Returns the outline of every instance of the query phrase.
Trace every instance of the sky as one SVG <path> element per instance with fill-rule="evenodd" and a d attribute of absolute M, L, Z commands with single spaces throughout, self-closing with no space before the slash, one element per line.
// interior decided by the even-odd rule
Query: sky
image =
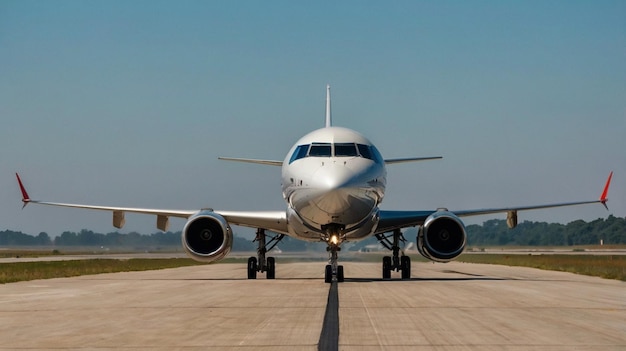
<path fill-rule="evenodd" d="M 384 209 L 422 210 L 439 208 L 472 209 L 598 199 L 609 171 L 614 171 L 608 212 L 600 205 L 522 212 L 518 220 L 566 222 L 626 215 L 626 1 L 325 1 L 4 1 L 0 2 L 0 228 L 54 236 L 66 231 L 92 230 L 104 233 L 114 231 L 108 212 L 31 205 L 23 209 L 14 172 L 19 172 L 32 198 L 46 201 L 174 209 L 271 210 L 285 209 L 280 189 L 280 168 L 216 160 L 220 156 L 282 160 L 293 143 L 303 135 L 324 125 L 326 83 L 332 86 L 333 124 L 356 129 L 375 143 L 385 158 L 442 155 L 443 160 L 389 166 Z M 156 217 L 127 214 L 124 232 L 154 233 Z M 468 218 L 468 224 L 478 224 L 505 214 Z M 172 218 L 171 231 L 181 230 L 185 221 Z"/>

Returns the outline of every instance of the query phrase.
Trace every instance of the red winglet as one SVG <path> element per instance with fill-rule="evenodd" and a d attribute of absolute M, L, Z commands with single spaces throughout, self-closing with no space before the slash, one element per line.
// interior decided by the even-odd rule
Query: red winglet
<path fill-rule="evenodd" d="M 22 203 L 23 201 L 25 206 L 29 201 L 30 203 L 30 198 L 20 178 L 18 173 L 16 173 L 17 180 L 22 194 Z"/>
<path fill-rule="evenodd" d="M 611 171 L 609 175 L 603 191 L 599 201 L 603 204 L 608 208 L 606 205 L 606 203 L 608 200 L 608 192 L 609 188 L 613 173 L 613 171 Z"/>

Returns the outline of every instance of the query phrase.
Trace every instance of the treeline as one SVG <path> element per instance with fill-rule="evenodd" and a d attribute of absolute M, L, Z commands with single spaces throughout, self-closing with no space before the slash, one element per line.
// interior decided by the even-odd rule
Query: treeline
<path fill-rule="evenodd" d="M 77 233 L 67 231 L 53 238 L 43 231 L 36 236 L 8 230 L 0 232 L 0 247 L 5 246 L 45 246 L 68 247 L 91 247 L 114 248 L 152 249 L 167 248 L 182 249 L 181 232 L 158 232 L 147 235 L 134 232 L 123 234 L 116 232 L 104 234 L 84 229 Z M 290 251 L 320 250 L 319 245 L 309 243 L 286 237 L 278 245 L 278 249 Z M 244 238 L 235 234 L 233 245 L 233 251 L 256 251 L 257 243 L 253 242 L 251 238 Z"/>
<path fill-rule="evenodd" d="M 615 217 L 611 215 L 606 219 L 599 219 L 589 222 L 579 220 L 566 224 L 524 221 L 512 230 L 508 228 L 505 220 L 499 220 L 495 219 L 486 221 L 481 225 L 468 225 L 468 246 L 504 246 L 508 245 L 525 246 L 559 246 L 592 245 L 600 244 L 601 240 L 605 244 L 626 244 L 626 218 Z M 0 246 L 73 246 L 78 247 L 133 248 L 138 249 L 168 247 L 181 247 L 181 232 L 159 232 L 147 235 L 134 232 L 123 234 L 116 232 L 104 234 L 82 229 L 79 233 L 66 231 L 52 239 L 47 233 L 43 232 L 35 236 L 19 232 L 5 230 L 0 233 Z M 324 245 L 316 243 L 310 243 L 286 237 L 279 243 L 278 248 L 284 251 L 304 251 L 308 250 L 323 251 Z M 235 234 L 233 247 L 233 251 L 256 251 L 257 244 L 253 242 L 251 238 L 244 238 Z M 409 229 L 404 236 L 410 241 L 415 241 L 415 230 Z M 356 243 L 355 247 L 368 244 L 370 240 Z M 375 243 L 375 238 L 371 239 Z"/>
<path fill-rule="evenodd" d="M 599 245 L 602 241 L 605 245 L 614 244 L 626 244 L 626 218 L 610 216 L 606 219 L 600 218 L 590 222 L 579 220 L 564 224 L 526 221 L 519 223 L 517 227 L 513 229 L 508 228 L 505 220 L 489 220 L 480 225 L 471 225 L 467 227 L 468 237 L 468 246 L 504 246 L 508 245 L 525 246 L 563 246 L 586 245 Z"/>
<path fill-rule="evenodd" d="M 168 246 L 180 245 L 181 242 L 180 233 L 164 232 L 155 233 L 150 235 L 144 235 L 134 232 L 123 234 L 116 232 L 107 233 L 107 234 L 98 233 L 88 230 L 81 230 L 79 233 L 67 231 L 58 236 L 51 238 L 47 233 L 42 232 L 35 236 L 19 232 L 6 230 L 0 233 L 0 246 L 86 246 L 123 247 L 145 247 Z"/>

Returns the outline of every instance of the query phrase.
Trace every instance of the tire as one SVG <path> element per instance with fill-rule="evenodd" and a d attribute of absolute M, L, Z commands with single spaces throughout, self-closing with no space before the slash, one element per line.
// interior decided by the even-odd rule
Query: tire
<path fill-rule="evenodd" d="M 391 257 L 389 256 L 384 256 L 383 258 L 382 271 L 382 278 L 387 280 L 391 278 Z"/>
<path fill-rule="evenodd" d="M 409 256 L 401 256 L 401 275 L 403 280 L 407 280 L 411 278 L 411 261 Z"/>
<path fill-rule="evenodd" d="M 275 258 L 273 257 L 268 257 L 267 260 L 267 271 L 266 278 L 269 279 L 275 279 Z"/>
<path fill-rule="evenodd" d="M 249 257 L 248 262 L 247 269 L 248 279 L 256 279 L 257 271 L 257 261 L 256 257 Z"/>
<path fill-rule="evenodd" d="M 343 267 L 344 266 L 341 265 L 337 266 L 337 275 L 336 273 L 337 278 L 337 282 L 344 282 L 344 272 Z"/>
<path fill-rule="evenodd" d="M 332 281 L 332 266 L 330 265 L 326 265 L 325 270 L 325 283 L 331 283 Z"/>

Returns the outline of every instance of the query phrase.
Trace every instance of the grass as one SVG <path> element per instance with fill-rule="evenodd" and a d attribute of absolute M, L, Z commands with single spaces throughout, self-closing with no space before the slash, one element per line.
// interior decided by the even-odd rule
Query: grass
<path fill-rule="evenodd" d="M 462 262 L 474 263 L 495 264 L 513 266 L 521 266 L 549 270 L 561 271 L 618 280 L 626 281 L 626 255 L 578 255 L 574 254 L 568 255 L 553 255 L 549 254 L 539 255 L 524 255 L 520 254 L 516 255 L 496 254 L 464 254 L 456 260 Z"/>
<path fill-rule="evenodd" d="M 13 282 L 94 274 L 163 269 L 206 264 L 187 258 L 153 259 L 140 258 L 124 260 L 103 258 L 107 256 L 96 255 L 97 259 L 57 261 L 24 262 L 6 263 L 0 264 L 0 284 Z M 522 266 L 550 270 L 562 271 L 619 280 L 626 281 L 626 255 L 579 255 L 575 254 L 561 255 L 544 254 L 540 255 L 506 254 L 465 254 L 459 257 L 460 262 Z M 360 254 L 344 255 L 343 261 L 380 262 L 382 254 L 374 253 L 370 254 Z M 44 252 L 14 252 L 7 254 L 8 257 L 26 257 L 58 255 L 60 253 Z M 280 262 L 320 261 L 325 255 L 318 257 L 281 257 Z M 247 257 L 241 256 L 230 256 L 219 263 L 239 263 L 244 265 L 247 261 Z M 421 262 L 427 260 L 417 255 L 411 255 L 413 260 Z"/>
<path fill-rule="evenodd" d="M 38 257 L 47 256 L 60 255 L 61 253 L 57 250 L 16 250 L 0 250 L 0 258 L 24 257 Z"/>
<path fill-rule="evenodd" d="M 93 274 L 152 270 L 205 264 L 185 258 L 173 258 L 171 259 L 131 259 L 127 260 L 107 259 L 98 259 L 55 261 L 27 262 L 5 263 L 0 265 L 0 284 L 23 281 L 64 277 L 69 277 Z"/>

